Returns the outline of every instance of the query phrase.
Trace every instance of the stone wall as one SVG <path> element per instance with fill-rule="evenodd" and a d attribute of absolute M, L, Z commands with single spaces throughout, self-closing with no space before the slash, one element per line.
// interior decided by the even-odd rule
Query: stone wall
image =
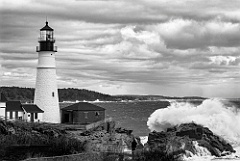
<path fill-rule="evenodd" d="M 49 157 L 33 158 L 27 159 L 23 161 L 103 161 L 104 155 L 103 153 L 78 153 L 80 154 L 67 155 L 61 156 Z"/>

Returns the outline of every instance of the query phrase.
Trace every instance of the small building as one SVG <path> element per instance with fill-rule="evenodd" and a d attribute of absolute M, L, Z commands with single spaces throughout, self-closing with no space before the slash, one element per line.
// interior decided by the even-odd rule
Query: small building
<path fill-rule="evenodd" d="M 20 101 L 7 101 L 6 104 L 6 112 L 5 119 L 8 120 L 12 121 L 15 120 L 24 120 L 24 116 L 25 112 Z"/>
<path fill-rule="evenodd" d="M 5 118 L 6 108 L 6 104 L 7 100 L 5 96 L 3 95 L 5 94 L 0 93 L 0 118 L 4 119 Z"/>
<path fill-rule="evenodd" d="M 40 109 L 37 105 L 33 104 L 24 104 L 22 105 L 24 110 L 25 110 L 25 117 L 24 117 L 27 122 L 41 122 L 42 120 L 42 115 L 44 112 L 44 111 Z"/>
<path fill-rule="evenodd" d="M 8 101 L 5 96 L 1 93 L 0 94 L 0 118 L 3 119 L 11 121 L 20 120 L 22 120 L 28 122 L 38 122 L 42 121 L 42 115 L 44 112 L 44 111 L 40 109 L 37 105 L 33 104 L 21 104 L 21 102 L 19 101 Z"/>
<path fill-rule="evenodd" d="M 80 102 L 63 108 L 61 109 L 62 117 L 62 123 L 77 124 L 82 124 L 84 125 L 96 122 L 101 121 L 105 119 L 105 109 L 96 105 L 86 102 Z"/>

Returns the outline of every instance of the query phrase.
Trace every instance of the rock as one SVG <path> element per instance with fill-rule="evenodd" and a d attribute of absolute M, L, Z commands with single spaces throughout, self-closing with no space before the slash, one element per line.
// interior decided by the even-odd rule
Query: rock
<path fill-rule="evenodd" d="M 115 131 L 115 132 L 120 133 L 124 133 L 128 135 L 132 135 L 130 134 L 134 131 L 133 130 L 129 130 L 119 127 L 120 128 L 116 128 Z"/>
<path fill-rule="evenodd" d="M 221 156 L 224 156 L 231 155 L 231 152 L 227 151 L 223 151 L 225 152 L 222 152 Z"/>
<path fill-rule="evenodd" d="M 42 131 L 42 134 L 44 134 L 48 136 L 55 137 L 56 138 L 60 136 L 60 134 L 57 130 L 51 129 L 46 129 Z"/>
<path fill-rule="evenodd" d="M 8 134 L 15 134 L 16 132 L 14 128 L 13 127 L 9 127 L 11 128 L 8 128 Z"/>
<path fill-rule="evenodd" d="M 200 125 L 198 125 L 194 123 L 190 123 L 186 124 L 181 124 L 181 125 L 170 128 L 167 129 L 166 132 L 162 131 L 163 132 L 158 132 L 154 131 L 149 134 L 148 141 L 148 146 L 153 149 L 156 148 L 167 151 L 168 153 L 172 153 L 175 151 L 185 151 L 185 154 L 190 152 L 194 155 L 198 151 L 194 145 L 194 141 L 197 141 L 198 145 L 204 147 L 213 155 L 218 157 L 222 155 L 223 152 L 228 152 L 232 153 L 235 152 L 235 151 L 232 146 L 228 143 L 222 138 L 216 135 L 214 135 L 212 131 L 211 131 L 207 128 Z"/>
<path fill-rule="evenodd" d="M 0 134 L 2 134 L 7 135 L 8 133 L 7 127 L 5 121 L 1 120 L 0 121 Z"/>
<path fill-rule="evenodd" d="M 79 135 L 83 136 L 88 136 L 92 134 L 91 131 L 87 130 L 88 131 L 85 131 Z"/>

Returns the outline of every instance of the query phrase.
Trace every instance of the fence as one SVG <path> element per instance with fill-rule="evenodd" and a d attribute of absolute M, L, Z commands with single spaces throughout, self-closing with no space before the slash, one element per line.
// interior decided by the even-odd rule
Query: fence
<path fill-rule="evenodd" d="M 105 119 L 100 121 L 89 124 L 88 123 L 85 127 L 86 130 L 94 129 L 94 128 L 99 126 L 107 122 L 109 122 L 113 119 L 109 118 L 105 118 Z"/>

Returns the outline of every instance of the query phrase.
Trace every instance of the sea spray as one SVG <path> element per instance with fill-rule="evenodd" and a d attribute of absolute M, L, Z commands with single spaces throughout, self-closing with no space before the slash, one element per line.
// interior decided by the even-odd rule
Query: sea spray
<path fill-rule="evenodd" d="M 156 131 L 165 131 L 167 128 L 184 123 L 188 123 L 193 122 L 200 124 L 207 127 L 216 134 L 222 137 L 233 145 L 238 146 L 240 145 L 240 113 L 238 109 L 232 105 L 223 101 L 219 99 L 209 99 L 202 102 L 202 104 L 197 106 L 190 103 L 180 102 L 171 102 L 170 106 L 166 108 L 157 110 L 153 113 L 151 115 L 148 119 L 147 125 L 151 131 L 155 130 Z"/>
<path fill-rule="evenodd" d="M 145 145 L 146 144 L 148 140 L 148 136 L 140 136 L 139 139 L 140 137 L 140 141 L 142 145 Z"/>

